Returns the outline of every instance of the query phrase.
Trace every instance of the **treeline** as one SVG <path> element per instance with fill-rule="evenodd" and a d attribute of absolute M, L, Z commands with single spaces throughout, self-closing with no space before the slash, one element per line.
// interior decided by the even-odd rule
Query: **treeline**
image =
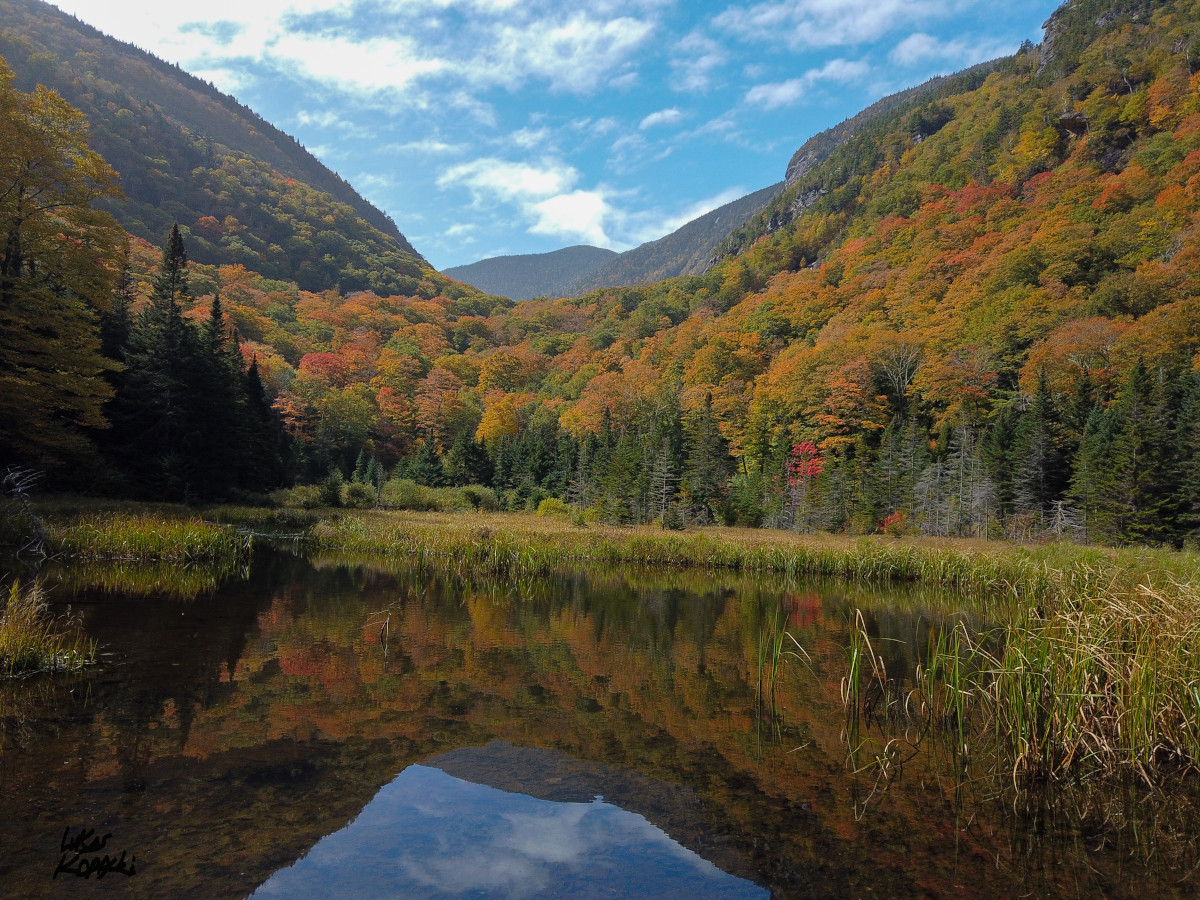
<path fill-rule="evenodd" d="M 90 204 L 112 190 L 112 172 L 89 150 L 76 114 L 52 93 L 4 93 L 18 121 L 37 104 L 39 121 L 61 121 L 54 158 L 77 161 L 44 174 L 38 197 L 69 188 L 67 200 L 41 218 L 2 210 L 9 239 L 1 311 L 6 317 L 0 446 L 7 458 L 58 466 L 58 477 L 151 496 L 216 498 L 280 487 L 279 502 L 570 508 L 578 518 L 677 525 L 708 522 L 821 530 L 1180 543 L 1197 535 L 1196 374 L 1200 368 L 1200 86 L 1185 38 L 1200 18 L 1194 7 L 1166 3 L 1140 28 L 1103 33 L 1062 80 L 1040 74 L 1032 47 L 957 93 L 895 113 L 808 173 L 752 245 L 700 276 L 519 305 L 422 279 L 411 294 L 310 292 L 237 265 L 190 265 L 186 290 L 171 285 L 190 239 L 181 228 L 161 255 L 134 239 L 124 267 L 119 234 Z M 21 127 L 0 134 L 29 160 L 48 132 Z"/>
<path fill-rule="evenodd" d="M 896 414 L 886 427 L 832 453 L 807 440 L 760 459 L 753 468 L 732 456 L 708 397 L 698 410 L 685 415 L 676 392 L 639 405 L 620 423 L 606 413 L 598 431 L 578 440 L 560 428 L 553 417 L 538 414 L 518 435 L 487 443 L 462 433 L 443 454 L 427 439 L 389 471 L 374 457 L 361 453 L 341 495 L 326 488 L 320 502 L 366 505 L 434 504 L 394 485 L 405 480 L 429 488 L 483 486 L 492 493 L 464 495 L 469 504 L 535 510 L 550 497 L 571 508 L 578 519 L 679 528 L 691 524 L 765 526 L 806 531 L 910 534 L 1027 540 L 1049 538 L 1116 543 L 1182 543 L 1196 538 L 1200 517 L 1200 374 L 1186 370 L 1149 369 L 1140 361 L 1118 380 L 1100 388 L 1085 378 L 1070 403 L 1055 397 L 1044 377 L 1033 396 L 1004 410 L 990 425 L 944 425 L 932 440 L 930 420 Z"/>

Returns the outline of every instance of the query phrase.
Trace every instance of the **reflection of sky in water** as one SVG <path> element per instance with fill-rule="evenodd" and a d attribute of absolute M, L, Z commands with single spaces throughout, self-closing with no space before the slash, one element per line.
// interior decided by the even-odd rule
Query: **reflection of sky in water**
<path fill-rule="evenodd" d="M 599 800 L 589 803 L 550 802 L 463 781 L 434 768 L 414 764 L 385 786 L 350 825 L 320 840 L 304 858 L 272 875 L 252 896 L 258 898 L 498 896 L 513 897 L 551 896 L 676 897 L 767 897 L 767 891 L 724 872 L 671 839 L 641 816 Z"/>

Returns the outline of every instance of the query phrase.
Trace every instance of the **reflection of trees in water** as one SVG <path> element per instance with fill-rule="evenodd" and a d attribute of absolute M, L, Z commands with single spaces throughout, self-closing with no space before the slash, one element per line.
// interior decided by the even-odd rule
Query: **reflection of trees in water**
<path fill-rule="evenodd" d="M 320 838 L 334 808 L 353 812 L 403 766 L 445 751 L 498 739 L 607 764 L 696 791 L 698 814 L 675 837 L 694 849 L 720 845 L 742 874 L 790 895 L 856 893 L 865 885 L 900 897 L 969 883 L 981 893 L 1004 895 L 1016 884 L 1062 886 L 1050 864 L 1064 867 L 1079 884 L 1133 884 L 1132 878 L 1088 876 L 1089 865 L 1103 874 L 1130 845 L 1120 834 L 1110 839 L 1103 865 L 1091 866 L 1085 818 L 1067 816 L 1017 817 L 1003 781 L 964 785 L 954 780 L 954 760 L 925 753 L 856 821 L 854 803 L 872 787 L 868 776 L 847 777 L 838 687 L 853 608 L 863 608 L 875 646 L 888 655 L 888 672 L 912 674 L 930 626 L 955 617 L 959 600 L 913 592 L 892 602 L 888 591 L 724 573 L 595 569 L 512 583 L 411 566 L 400 560 L 366 566 L 328 558 L 313 568 L 303 559 L 262 555 L 247 581 L 232 582 L 187 604 L 82 594 L 88 622 L 108 648 L 131 660 L 129 673 L 103 683 L 62 738 L 81 761 L 73 789 L 82 790 L 103 770 L 150 803 L 179 804 L 168 783 L 191 792 L 187 802 L 206 827 L 234 830 L 229 840 L 272 846 L 274 866 L 286 847 Z M 812 671 L 793 666 L 779 684 L 780 731 L 760 741 L 755 734 L 753 656 L 762 622 L 801 611 L 789 626 L 814 657 Z M 381 642 L 376 613 L 391 613 L 386 655 Z M 1183 847 L 1172 859 L 1185 859 L 1188 838 L 1162 838 L 1157 847 Z M 180 776 L 181 760 L 198 771 Z"/>

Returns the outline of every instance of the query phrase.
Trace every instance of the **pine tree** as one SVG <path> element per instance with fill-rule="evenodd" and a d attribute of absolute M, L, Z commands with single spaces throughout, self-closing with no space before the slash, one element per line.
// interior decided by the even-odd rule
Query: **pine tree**
<path fill-rule="evenodd" d="M 1072 475 L 1068 494 L 1079 513 L 1082 541 L 1097 542 L 1115 537 L 1118 527 L 1116 515 L 1106 500 L 1115 491 L 1111 464 L 1115 426 L 1114 417 L 1097 404 L 1093 408 L 1084 429 L 1072 468 Z"/>
<path fill-rule="evenodd" d="M 192 491 L 195 436 L 192 419 L 197 406 L 197 393 L 203 389 L 199 339 L 194 328 L 182 316 L 181 302 L 190 300 L 186 251 L 176 224 L 168 237 L 149 303 L 135 321 L 125 352 L 126 368 L 113 409 L 114 424 L 119 431 L 118 450 L 124 467 L 143 491 L 155 496 L 183 497 Z"/>
<path fill-rule="evenodd" d="M 712 406 L 712 394 L 708 393 L 702 408 L 688 418 L 683 424 L 684 464 L 681 488 L 686 498 L 688 518 L 704 525 L 715 520 L 726 499 L 727 484 L 733 468 L 733 461 L 729 455 L 728 444 L 722 434 Z"/>
<path fill-rule="evenodd" d="M 1171 503 L 1173 485 L 1168 484 L 1172 467 L 1172 452 L 1170 441 L 1177 400 L 1165 372 L 1150 373 L 1140 358 L 1127 375 L 1115 405 L 1120 421 L 1113 440 L 1112 466 L 1114 479 L 1113 489 L 1107 498 L 1111 511 L 1119 523 L 1118 535 L 1122 540 L 1134 542 L 1158 542 L 1169 536 L 1169 523 L 1172 518 Z"/>
<path fill-rule="evenodd" d="M 199 380 L 192 393 L 193 407 L 190 411 L 188 426 L 193 435 L 190 468 L 195 480 L 194 491 L 206 497 L 224 497 L 239 483 L 248 438 L 247 399 L 248 388 L 236 332 L 230 334 L 218 293 L 211 303 L 209 318 L 200 329 L 195 366 L 190 376 Z"/>
<path fill-rule="evenodd" d="M 1032 519 L 1040 533 L 1046 529 L 1050 512 L 1055 502 L 1061 500 L 1069 479 L 1069 471 L 1058 413 L 1044 371 L 1039 376 L 1037 390 L 1028 408 L 1018 421 L 1015 438 L 1013 487 L 1015 511 Z"/>
<path fill-rule="evenodd" d="M 1200 537 L 1200 373 L 1192 372 L 1181 377 L 1180 394 L 1180 411 L 1176 424 L 1173 444 L 1177 449 L 1175 474 L 1172 480 L 1177 485 L 1175 498 L 1177 513 L 1175 531 L 1180 538 L 1195 540 Z"/>
<path fill-rule="evenodd" d="M 242 464 L 239 468 L 240 486 L 246 490 L 260 491 L 279 485 L 283 479 L 282 432 L 279 428 L 259 372 L 257 357 L 251 363 L 245 378 L 246 409 L 245 414 L 245 439 Z"/>
<path fill-rule="evenodd" d="M 408 476 L 417 483 L 428 487 L 438 487 L 443 485 L 445 478 L 441 459 L 438 455 L 432 439 L 426 439 L 421 442 L 416 453 L 409 463 L 408 470 Z"/>
<path fill-rule="evenodd" d="M 677 460 L 672 452 L 669 439 L 665 437 L 661 441 L 659 451 L 656 455 L 650 477 L 650 492 L 652 504 L 652 512 L 662 528 L 666 528 L 668 514 L 673 508 L 680 477 L 677 471 Z"/>

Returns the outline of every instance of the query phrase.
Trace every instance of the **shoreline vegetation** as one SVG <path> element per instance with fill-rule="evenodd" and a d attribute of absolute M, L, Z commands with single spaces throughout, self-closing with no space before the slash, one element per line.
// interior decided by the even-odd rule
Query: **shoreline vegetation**
<path fill-rule="evenodd" d="M 4 602 L 0 610 L 0 677 L 12 677 L 52 671 L 76 671 L 93 662 L 96 650 L 95 643 L 84 636 L 79 621 L 68 613 L 58 616 L 51 616 L 42 587 L 37 582 L 25 586 L 14 580 L 0 595 Z"/>
<path fill-rule="evenodd" d="M 855 645 L 863 656 L 851 671 L 865 682 L 847 693 L 848 716 L 902 721 L 959 735 L 959 746 L 999 745 L 1016 773 L 1052 778 L 1083 770 L 1136 772 L 1151 781 L 1155 772 L 1200 770 L 1200 553 L 1147 548 L 1108 548 L 1061 543 L 1032 545 L 949 539 L 808 535 L 759 529 L 715 528 L 678 532 L 655 528 L 572 524 L 569 514 L 274 509 L 222 506 L 203 511 L 118 504 L 101 507 L 51 500 L 40 507 L 51 553 L 88 562 L 102 560 L 199 562 L 246 560 L 256 540 L 296 541 L 307 550 L 396 557 L 466 575 L 526 579 L 578 566 L 624 564 L 776 574 L 790 578 L 825 576 L 872 584 L 910 583 L 957 590 L 968 608 L 994 626 L 975 632 L 961 625 L 938 633 L 921 668 L 891 684 L 870 663 L 870 636 Z M 873 690 L 884 706 L 863 701 Z"/>

